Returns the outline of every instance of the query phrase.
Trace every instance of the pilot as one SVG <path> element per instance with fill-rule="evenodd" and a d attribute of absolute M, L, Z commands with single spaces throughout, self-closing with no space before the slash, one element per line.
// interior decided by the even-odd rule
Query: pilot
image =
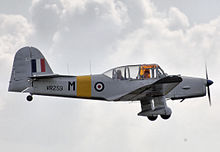
<path fill-rule="evenodd" d="M 150 70 L 149 69 L 145 69 L 143 76 L 143 79 L 147 79 L 150 78 Z"/>
<path fill-rule="evenodd" d="M 122 75 L 121 70 L 118 70 L 116 71 L 117 79 L 123 80 L 124 79 Z"/>

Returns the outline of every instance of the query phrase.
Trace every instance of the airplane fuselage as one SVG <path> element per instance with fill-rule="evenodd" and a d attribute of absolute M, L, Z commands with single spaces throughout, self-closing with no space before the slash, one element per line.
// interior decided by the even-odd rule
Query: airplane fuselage
<path fill-rule="evenodd" d="M 36 95 L 58 96 L 75 98 L 94 99 L 112 101 L 117 101 L 118 97 L 125 95 L 126 93 L 137 89 L 143 86 L 149 85 L 158 80 L 159 79 L 139 80 L 116 80 L 118 79 L 113 80 L 102 74 L 98 75 L 74 76 L 61 76 L 53 78 L 44 79 L 40 79 L 32 81 L 32 90 L 31 94 Z M 184 99 L 193 97 L 206 96 L 206 90 L 205 86 L 206 80 L 204 79 L 198 78 L 186 77 L 182 76 L 183 81 L 167 94 L 165 98 L 170 98 L 174 100 L 177 99 Z M 129 101 L 129 98 L 124 98 L 119 101 Z M 132 100 L 141 100 L 135 98 Z"/>
<path fill-rule="evenodd" d="M 113 80 L 110 78 L 102 74 L 98 75 L 94 75 L 78 76 L 61 76 L 53 78 L 43 79 L 32 80 L 32 87 L 31 94 L 36 95 L 58 96 L 67 97 L 77 98 L 96 99 L 102 100 L 113 101 L 124 94 L 125 94 L 146 85 L 151 84 L 151 83 L 156 81 L 158 79 L 140 80 Z M 124 101 L 128 101 L 125 98 Z"/>

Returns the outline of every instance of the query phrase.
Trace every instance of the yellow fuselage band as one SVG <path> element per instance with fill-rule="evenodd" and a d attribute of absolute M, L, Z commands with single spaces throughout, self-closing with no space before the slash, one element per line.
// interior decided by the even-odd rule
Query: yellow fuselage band
<path fill-rule="evenodd" d="M 85 97 L 90 98 L 91 96 L 91 76 L 77 76 L 77 96 L 80 97 Z"/>

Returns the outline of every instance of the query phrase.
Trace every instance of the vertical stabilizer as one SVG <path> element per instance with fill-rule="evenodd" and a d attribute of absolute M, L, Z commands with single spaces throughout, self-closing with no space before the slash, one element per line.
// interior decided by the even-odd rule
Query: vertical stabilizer
<path fill-rule="evenodd" d="M 17 52 L 14 58 L 14 61 L 12 69 L 11 78 L 9 84 L 8 92 L 9 91 L 20 92 L 31 86 L 31 84 L 30 77 L 40 75 L 44 75 L 53 74 L 53 72 L 50 67 L 47 61 L 39 50 L 33 47 L 24 47 L 17 51 Z"/>

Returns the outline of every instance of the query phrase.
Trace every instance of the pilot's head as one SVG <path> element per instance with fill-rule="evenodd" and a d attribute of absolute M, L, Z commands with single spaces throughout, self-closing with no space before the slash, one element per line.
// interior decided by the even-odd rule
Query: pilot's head
<path fill-rule="evenodd" d="M 150 73 L 149 69 L 146 69 L 144 72 L 144 74 L 149 74 Z"/>
<path fill-rule="evenodd" d="M 144 76 L 145 78 L 149 78 L 150 77 L 150 73 L 149 69 L 146 69 L 144 72 Z"/>
<path fill-rule="evenodd" d="M 121 70 L 117 70 L 116 74 L 117 72 L 117 74 L 121 74 Z"/>

